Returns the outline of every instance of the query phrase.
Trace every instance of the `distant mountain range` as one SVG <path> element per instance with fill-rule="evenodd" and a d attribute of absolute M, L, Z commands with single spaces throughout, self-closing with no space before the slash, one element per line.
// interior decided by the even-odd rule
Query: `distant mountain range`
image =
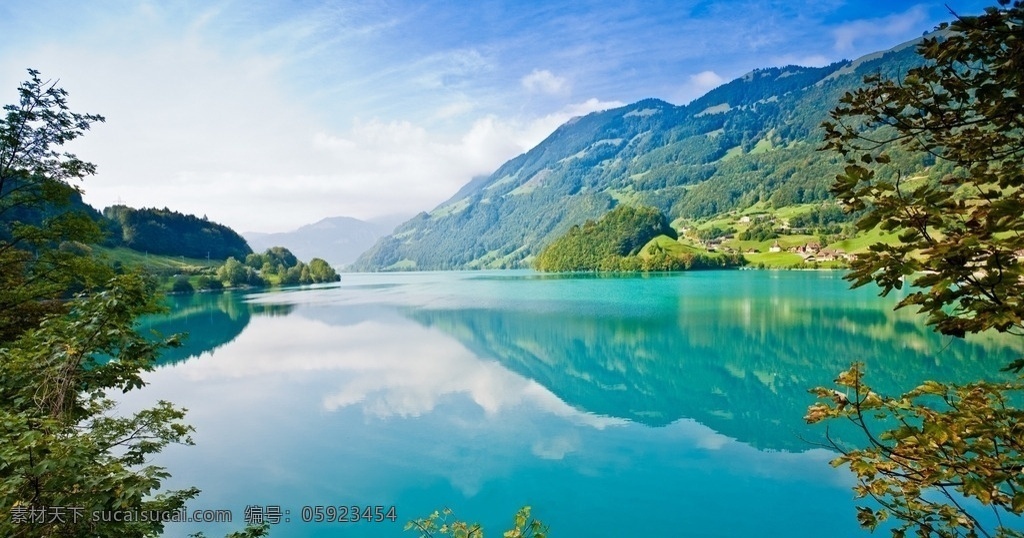
<path fill-rule="evenodd" d="M 527 266 L 541 249 L 571 227 L 599 217 L 620 203 L 654 206 L 673 219 L 707 217 L 761 203 L 776 207 L 828 199 L 828 188 L 839 170 L 839 161 L 833 154 L 817 151 L 823 138 L 820 125 L 845 93 L 860 86 L 865 75 L 875 73 L 895 77 L 922 63 L 913 41 L 859 59 L 816 68 L 793 66 L 756 70 L 719 87 L 687 105 L 677 106 L 654 98 L 569 120 L 533 149 L 505 163 L 488 178 L 475 178 L 439 207 L 416 216 L 379 241 L 351 266 L 357 270 L 501 268 Z M 933 164 L 925 155 L 896 155 L 905 173 L 923 169 Z"/>
<path fill-rule="evenodd" d="M 261 252 L 273 246 L 282 246 L 288 249 L 300 259 L 309 260 L 315 257 L 323 259 L 333 266 L 345 266 L 351 264 L 361 254 L 394 229 L 396 222 L 392 219 L 382 219 L 371 222 L 342 216 L 326 218 L 315 223 L 303 226 L 291 232 L 272 233 L 246 232 L 242 234 L 254 251 Z"/>

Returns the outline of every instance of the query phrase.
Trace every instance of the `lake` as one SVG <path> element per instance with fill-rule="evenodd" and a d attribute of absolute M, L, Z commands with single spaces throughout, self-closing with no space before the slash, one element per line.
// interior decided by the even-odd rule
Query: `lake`
<path fill-rule="evenodd" d="M 188 509 L 231 509 L 234 524 L 170 524 L 169 537 L 203 530 L 210 538 L 241 527 L 245 506 L 282 510 L 282 523 L 273 526 L 271 536 L 414 536 L 402 530 L 406 521 L 449 506 L 462 518 L 483 523 L 489 536 L 501 536 L 520 505 L 532 505 L 535 515 L 550 525 L 552 538 L 612 536 L 868 536 L 857 527 L 849 471 L 828 466 L 835 453 L 820 447 L 825 428 L 805 425 L 802 418 L 813 398 L 806 389 L 827 384 L 853 361 L 865 362 L 869 381 L 881 392 L 907 390 L 923 379 L 958 380 L 989 378 L 1021 352 L 1019 339 L 990 337 L 964 342 L 933 334 L 912 311 L 891 311 L 898 297 L 878 298 L 873 287 L 850 291 L 838 272 L 724 271 L 624 277 L 564 277 L 507 271 L 344 275 L 339 285 L 257 293 L 202 294 L 171 297 L 172 312 L 144 323 L 162 333 L 189 332 L 185 346 L 167 352 L 157 370 L 147 375 L 149 386 L 124 398 L 125 410 L 165 398 L 187 408 L 197 446 L 171 446 L 157 460 L 173 474 L 168 487 L 198 486 L 203 492 Z M 395 522 L 302 522 L 318 506 L 395 507 Z M 852 431 L 837 428 L 832 433 L 843 441 L 858 442 Z"/>

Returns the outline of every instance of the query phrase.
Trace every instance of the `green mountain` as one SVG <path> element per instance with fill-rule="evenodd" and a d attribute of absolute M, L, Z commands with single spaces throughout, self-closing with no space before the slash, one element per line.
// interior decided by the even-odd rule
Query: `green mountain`
<path fill-rule="evenodd" d="M 111 237 L 107 240 L 114 246 L 124 246 L 136 251 L 161 255 L 224 260 L 230 257 L 243 260 L 253 251 L 242 237 L 229 227 L 192 215 L 188 215 L 167 209 L 147 208 L 137 209 L 122 205 L 115 205 L 104 209 L 103 216 L 110 223 Z"/>
<path fill-rule="evenodd" d="M 166 209 L 147 208 L 137 209 L 122 205 L 117 205 L 105 208 L 102 213 L 82 200 L 81 193 L 73 187 L 65 185 L 61 194 L 48 203 L 42 204 L 13 203 L 0 209 L 0 241 L 11 241 L 11 229 L 19 225 L 44 226 L 54 219 L 74 216 L 94 221 L 104 235 L 101 246 L 111 248 L 123 247 L 141 253 L 198 259 L 224 260 L 230 256 L 243 259 L 253 251 L 243 238 L 229 227 L 201 218 Z M 23 196 L 33 198 L 40 187 L 11 180 L 5 186 L 5 195 L 18 191 Z"/>
<path fill-rule="evenodd" d="M 875 73 L 895 77 L 921 62 L 912 42 L 850 62 L 840 62 L 821 68 L 790 66 L 757 70 L 717 88 L 686 106 L 677 106 L 654 98 L 570 120 L 532 150 L 507 162 L 486 179 L 476 178 L 433 211 L 421 213 L 384 237 L 353 264 L 355 270 L 495 268 L 527 266 L 544 247 L 572 227 L 598 218 L 620 203 L 655 207 L 673 219 L 707 217 L 762 202 L 775 207 L 825 200 L 829 195 L 828 188 L 840 167 L 835 156 L 817 151 L 823 137 L 819 126 L 842 95 L 860 85 L 865 75 Z M 904 171 L 921 170 L 933 164 L 925 156 L 894 155 Z"/>

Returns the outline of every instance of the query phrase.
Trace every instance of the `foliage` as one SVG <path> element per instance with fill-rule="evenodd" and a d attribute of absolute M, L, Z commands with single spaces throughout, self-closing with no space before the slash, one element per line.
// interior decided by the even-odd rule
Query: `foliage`
<path fill-rule="evenodd" d="M 176 343 L 173 339 L 154 342 L 135 331 L 134 322 L 139 315 L 156 311 L 152 286 L 136 275 L 121 275 L 110 281 L 103 291 L 77 297 L 66 315 L 52 316 L 0 349 L 0 421 L 3 425 L 3 442 L 0 447 L 0 502 L 5 516 L 0 521 L 0 535 L 9 536 L 155 536 L 163 530 L 161 522 L 105 522 L 86 517 L 36 523 L 17 522 L 16 514 L 51 507 L 80 507 L 87 516 L 95 511 L 134 510 L 174 511 L 199 492 L 193 488 L 154 495 L 168 472 L 146 462 L 169 443 L 191 443 L 190 428 L 181 422 L 184 412 L 165 401 L 127 417 L 115 415 L 115 402 L 106 395 L 113 390 L 125 392 L 142 386 L 141 373 L 150 369 L 160 349 Z"/>
<path fill-rule="evenodd" d="M 19 86 L 19 104 L 3 106 L 6 113 L 0 121 L 0 342 L 12 339 L 47 316 L 64 310 L 63 300 L 71 292 L 94 286 L 110 277 L 111 272 L 76 250 L 54 248 L 64 241 L 91 243 L 99 239 L 101 231 L 90 216 L 74 210 L 80 200 L 78 188 L 70 183 L 95 173 L 95 166 L 59 149 L 62 145 L 79 137 L 95 123 L 103 121 L 102 116 L 70 112 L 67 105 L 67 93 L 52 82 L 41 80 L 38 71 L 29 70 L 29 79 Z"/>
<path fill-rule="evenodd" d="M 541 271 L 676 271 L 733 267 L 746 264 L 741 254 L 715 254 L 700 252 L 672 252 L 660 243 L 651 239 L 659 238 L 675 242 L 676 233 L 669 225 L 665 216 L 653 208 L 635 208 L 628 206 L 620 206 L 597 221 L 588 221 L 582 226 L 574 226 L 564 235 L 553 242 L 538 255 L 535 261 L 536 268 Z"/>
<path fill-rule="evenodd" d="M 774 224 L 770 222 L 756 223 L 737 235 L 737 239 L 744 241 L 764 241 L 777 238 L 779 235 L 775 228 Z"/>
<path fill-rule="evenodd" d="M 621 205 L 596 221 L 588 221 L 582 226 L 575 226 L 564 235 L 553 242 L 538 255 L 535 264 L 538 270 L 547 271 L 616 270 L 620 258 L 638 253 L 641 247 L 655 237 L 665 235 L 675 238 L 675 232 L 669 225 L 666 217 L 654 208 L 637 208 Z"/>
<path fill-rule="evenodd" d="M 199 492 L 194 488 L 158 493 L 167 471 L 150 463 L 150 458 L 171 443 L 190 443 L 192 428 L 181 422 L 185 411 L 165 402 L 123 417 L 109 394 L 143 387 L 142 373 L 151 369 L 160 350 L 177 344 L 176 340 L 146 337 L 135 329 L 139 316 L 158 311 L 155 284 L 138 274 L 122 274 L 96 259 L 91 246 L 102 236 L 94 216 L 80 200 L 78 187 L 70 183 L 95 173 L 95 166 L 58 149 L 82 134 L 103 117 L 70 112 L 66 92 L 29 69 L 29 79 L 19 87 L 20 104 L 5 106 L 6 115 L 0 122 L 0 535 L 13 537 L 60 536 L 119 537 L 159 536 L 164 524 L 155 517 L 113 522 L 112 511 L 152 514 L 176 510 Z"/>
<path fill-rule="evenodd" d="M 121 205 L 116 205 L 104 209 L 104 216 L 111 221 L 114 232 L 113 244 L 123 245 L 137 251 L 156 254 L 208 259 L 225 259 L 231 256 L 242 259 L 252 251 L 244 239 L 229 227 L 192 215 L 183 214 L 172 210 L 151 208 L 136 209 Z"/>
<path fill-rule="evenodd" d="M 175 278 L 172 284 L 172 292 L 177 293 L 190 293 L 194 291 L 194 288 L 186 276 L 180 276 Z"/>
<path fill-rule="evenodd" d="M 441 511 L 436 511 L 427 517 L 414 520 L 407 523 L 404 530 L 415 530 L 421 538 L 434 538 L 438 536 L 450 536 L 454 538 L 484 538 L 484 531 L 482 526 L 476 523 L 469 523 L 456 519 L 451 509 L 446 508 Z M 503 538 L 546 538 L 548 534 L 548 526 L 531 516 L 531 506 L 524 506 L 516 514 L 514 518 L 513 527 L 502 534 Z"/>
<path fill-rule="evenodd" d="M 703 241 L 708 241 L 733 234 L 737 231 L 731 227 L 723 228 L 716 226 L 712 226 L 708 228 L 697 230 L 695 234 L 697 238 Z"/>
<path fill-rule="evenodd" d="M 803 213 L 796 215 L 789 219 L 789 224 L 791 228 L 802 229 L 816 229 L 827 228 L 839 224 L 847 223 L 859 217 L 861 213 L 857 213 L 844 211 L 843 207 L 834 201 L 830 201 L 817 206 L 807 213 Z"/>
<path fill-rule="evenodd" d="M 811 423 L 838 418 L 848 419 L 864 433 L 871 445 L 869 449 L 853 449 L 832 443 L 844 453 L 832 462 L 833 466 L 848 465 L 860 483 L 854 488 L 857 498 L 873 497 L 882 508 L 858 507 L 858 519 L 863 527 L 873 530 L 891 516 L 898 519 L 892 535 L 903 536 L 911 529 L 925 536 L 990 536 L 980 521 L 965 508 L 964 498 L 974 498 L 1000 518 L 1024 512 L 1024 477 L 1021 464 L 1024 451 L 1024 411 L 1013 407 L 1011 402 L 1024 394 L 1024 382 L 995 383 L 982 381 L 960 384 L 947 384 L 929 381 L 896 398 L 880 396 L 864 384 L 862 366 L 857 364 L 837 377 L 836 383 L 843 390 L 816 388 L 815 395 L 832 403 L 819 402 L 809 408 L 806 420 Z M 878 432 L 872 427 L 876 414 L 887 418 L 896 428 Z M 995 534 L 1003 536 L 1024 536 L 1001 523 Z"/>
<path fill-rule="evenodd" d="M 896 81 L 877 75 L 866 78 L 866 87 L 846 95 L 826 125 L 826 147 L 845 157 L 846 166 L 831 190 L 849 209 L 866 212 L 856 225 L 863 231 L 875 228 L 899 233 L 899 244 L 874 244 L 868 254 L 858 257 L 849 278 L 857 287 L 875 281 L 885 294 L 902 287 L 905 276 L 914 284 L 898 306 L 916 305 L 937 332 L 958 336 L 990 330 L 1019 333 L 1024 326 L 1024 275 L 1017 255 L 1024 247 L 1020 231 L 1024 225 L 1024 143 L 1024 5 L 1002 1 L 979 16 L 957 18 L 939 34 L 922 41 L 918 49 L 929 62 Z M 971 511 L 969 502 L 978 502 L 997 515 L 995 536 L 1023 536 L 1005 523 L 1003 517 L 1024 514 L 1024 413 L 1017 408 L 1024 384 L 980 381 L 950 385 L 929 381 L 897 398 L 876 395 L 863 381 L 859 364 L 835 380 L 840 389 L 818 388 L 811 391 L 826 401 L 811 405 L 806 418 L 809 422 L 840 418 L 850 420 L 866 434 L 867 448 L 857 449 L 835 445 L 844 453 L 832 464 L 847 465 L 858 478 L 857 495 L 873 497 L 882 508 L 860 507 L 858 517 L 864 527 L 872 529 L 891 515 L 898 518 L 893 535 L 986 536 L 994 535 Z M 897 151 L 924 153 L 946 164 L 941 180 L 916 180 L 890 156 Z M 1010 369 L 1021 370 L 1024 360 L 1016 360 Z"/>
<path fill-rule="evenodd" d="M 197 279 L 195 287 L 201 291 L 213 291 L 222 290 L 224 286 L 220 281 L 209 277 L 205 275 L 200 275 Z"/>
<path fill-rule="evenodd" d="M 232 287 L 245 286 L 260 286 L 265 283 L 264 279 L 251 267 L 244 265 L 233 257 L 229 257 L 221 267 L 217 271 L 217 276 L 218 280 L 227 286 Z"/>
<path fill-rule="evenodd" d="M 270 525 L 265 523 L 260 525 L 251 524 L 241 531 L 231 532 L 224 538 L 263 538 L 269 536 Z M 190 534 L 188 538 L 205 538 L 205 534 L 199 531 L 198 533 Z"/>
<path fill-rule="evenodd" d="M 293 285 L 336 282 L 340 280 L 340 276 L 324 259 L 313 258 L 308 265 L 298 259 L 286 248 L 277 246 L 268 249 L 262 254 L 253 253 L 246 256 L 244 265 L 231 256 L 217 271 L 217 279 L 228 287 L 247 286 L 264 286 L 276 282 L 282 285 Z"/>
<path fill-rule="evenodd" d="M 859 229 L 881 228 L 900 232 L 900 245 L 877 245 L 854 263 L 851 278 L 857 286 L 876 281 L 886 293 L 902 287 L 904 277 L 912 275 L 913 288 L 899 305 L 916 305 L 943 334 L 958 335 L 993 328 L 1003 331 L 1021 327 L 1024 314 L 1023 272 L 1017 254 L 1024 252 L 1024 172 L 1024 90 L 1024 10 L 1017 1 L 1010 8 L 991 8 L 982 16 L 960 18 L 949 27 L 950 32 L 924 40 L 918 50 L 932 63 L 910 70 L 900 82 L 869 76 L 865 88 L 846 95 L 828 123 L 826 146 L 846 157 L 846 168 L 833 187 L 833 193 L 853 210 L 872 208 L 857 224 Z M 954 171 L 939 181 L 907 185 L 907 171 L 898 169 L 894 180 L 881 180 L 876 168 L 891 168 L 890 147 L 925 152 L 955 165 Z"/>

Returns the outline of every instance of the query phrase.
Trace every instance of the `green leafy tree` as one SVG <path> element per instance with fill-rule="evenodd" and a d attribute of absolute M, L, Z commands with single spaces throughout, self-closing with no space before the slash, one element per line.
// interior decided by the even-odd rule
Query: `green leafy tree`
<path fill-rule="evenodd" d="M 176 293 L 190 293 L 194 291 L 194 287 L 192 285 L 189 281 L 187 277 L 183 276 L 179 276 L 175 278 L 172 284 L 172 291 Z"/>
<path fill-rule="evenodd" d="M 119 235 L 111 238 L 112 244 L 123 245 L 135 250 L 164 255 L 202 258 L 225 259 L 230 256 L 245 260 L 252 250 L 242 237 L 228 227 L 193 215 L 188 215 L 167 209 L 148 208 L 136 209 L 121 205 L 115 205 L 104 210 L 104 214 L 111 226 Z"/>
<path fill-rule="evenodd" d="M 100 229 L 93 220 L 81 212 L 69 210 L 73 198 L 79 194 L 77 186 L 72 183 L 95 173 L 95 167 L 72 154 L 60 150 L 61 146 L 79 137 L 95 123 L 104 121 L 101 116 L 71 112 L 67 105 L 67 93 L 53 82 L 41 80 L 38 70 L 29 70 L 29 79 L 19 86 L 19 103 L 4 106 L 5 115 L 0 121 L 0 342 L 12 339 L 48 315 L 63 311 L 70 290 L 79 290 L 105 282 L 112 273 L 79 251 L 53 248 L 64 240 L 92 244 L 100 239 Z"/>
<path fill-rule="evenodd" d="M 287 249 L 279 246 L 267 249 L 262 255 L 265 261 L 269 261 L 274 264 L 282 264 L 286 269 L 297 265 L 299 261 L 296 256 Z"/>
<path fill-rule="evenodd" d="M 446 508 L 441 511 L 436 511 L 427 517 L 414 520 L 407 523 L 405 527 L 406 531 L 412 530 L 417 532 L 420 538 L 433 538 L 441 536 L 450 536 L 454 538 L 484 538 L 484 530 L 480 524 L 462 521 L 456 518 L 451 509 Z M 524 506 L 514 516 L 513 527 L 501 534 L 505 538 L 546 538 L 548 534 L 548 526 L 531 516 L 531 506 Z"/>
<path fill-rule="evenodd" d="M 29 79 L 19 87 L 20 104 L 5 106 L 6 115 L 0 123 L 0 294 L 0 460 L 0 536 L 145 536 L 158 534 L 163 528 L 159 522 L 109 524 L 90 520 L 93 510 L 175 509 L 197 493 L 194 489 L 155 494 L 167 472 L 146 462 L 149 456 L 172 442 L 188 443 L 190 429 L 180 421 L 183 412 L 164 402 L 128 417 L 116 416 L 108 391 L 133 389 L 142 386 L 141 373 L 152 366 L 156 352 L 173 341 L 151 341 L 133 330 L 137 316 L 155 311 L 153 286 L 135 274 L 117 276 L 91 258 L 89 248 L 59 248 L 99 240 L 99 231 L 93 220 L 79 212 L 64 210 L 79 189 L 70 182 L 95 173 L 95 166 L 59 149 L 103 118 L 69 112 L 65 91 L 30 69 Z M 47 517 L 45 522 L 24 523 L 21 517 L 49 507 L 81 508 L 83 516 Z"/>
<path fill-rule="evenodd" d="M 582 226 L 574 226 L 564 235 L 556 239 L 538 255 L 535 266 L 542 271 L 619 270 L 619 260 L 625 256 L 634 255 L 649 241 L 656 236 L 665 235 L 675 239 L 677 234 L 670 226 L 666 217 L 654 208 L 620 205 L 595 221 L 588 221 Z"/>
<path fill-rule="evenodd" d="M 313 258 L 308 265 L 311 278 L 315 283 L 334 282 L 339 281 L 340 277 L 337 273 L 325 260 L 318 258 Z"/>
<path fill-rule="evenodd" d="M 148 463 L 149 458 L 170 443 L 190 443 L 191 428 L 182 422 L 184 411 L 165 402 L 127 417 L 117 415 L 109 392 L 133 390 L 142 386 L 141 373 L 152 368 L 159 349 L 175 343 L 172 339 L 154 342 L 135 331 L 134 324 L 139 315 L 156 311 L 153 286 L 137 275 L 118 275 L 105 290 L 77 297 L 66 314 L 51 316 L 0 350 L 0 422 L 3 432 L 0 457 L 0 536 L 157 536 L 163 529 L 161 522 L 96 522 L 90 516 L 95 511 L 136 510 L 174 511 L 199 492 L 193 488 L 156 494 L 163 479 L 170 475 L 164 469 Z M 28 523 L 32 509 L 52 511 L 54 507 L 81 508 L 81 518 L 68 513 L 61 519 L 47 517 L 45 521 Z"/>
<path fill-rule="evenodd" d="M 262 268 L 266 263 L 265 259 L 261 254 L 255 253 L 251 253 L 246 256 L 245 261 L 245 265 L 258 270 Z"/>
<path fill-rule="evenodd" d="M 917 306 L 937 332 L 957 336 L 989 330 L 1020 333 L 1024 311 L 1024 280 L 1019 256 L 1024 248 L 1024 88 L 1024 8 L 1020 2 L 1002 1 L 979 16 L 959 17 L 917 47 L 928 64 L 909 70 L 901 80 L 870 76 L 864 88 L 846 95 L 826 125 L 826 147 L 845 157 L 846 166 L 831 190 L 850 210 L 866 212 L 856 225 L 862 230 L 878 227 L 899 234 L 898 244 L 877 244 L 854 262 L 849 278 L 857 287 L 875 281 L 885 294 L 903 287 L 905 278 L 914 284 L 898 306 Z M 929 381 L 897 397 L 879 395 L 869 388 L 859 363 L 836 379 L 837 387 L 813 389 L 821 400 L 808 409 L 808 422 L 846 418 L 865 434 L 866 449 L 832 443 L 842 454 L 832 464 L 847 465 L 857 478 L 856 496 L 874 498 L 878 505 L 858 508 L 858 521 L 869 529 L 894 516 L 893 536 L 1022 536 L 1020 514 L 1024 513 L 1024 412 L 1017 408 L 1024 392 L 1021 381 L 997 383 L 984 380 L 951 385 Z M 902 151 L 929 154 L 948 173 L 937 180 L 908 176 L 909 170 L 896 169 L 891 154 Z M 996 524 L 986 526 L 969 507 L 977 501 L 995 516 Z M 1007 368 L 1019 371 L 1024 364 L 1020 359 Z"/>
<path fill-rule="evenodd" d="M 281 285 L 297 285 L 302 284 L 302 271 L 305 265 L 300 262 L 298 263 L 299 264 L 283 270 L 281 274 Z"/>
<path fill-rule="evenodd" d="M 1020 255 L 1024 249 L 1024 133 L 1024 10 L 1017 1 L 1010 8 L 1004 1 L 1001 8 L 989 8 L 983 16 L 958 18 L 938 35 L 924 40 L 917 49 L 930 63 L 908 71 L 901 81 L 869 77 L 864 88 L 846 95 L 826 125 L 826 147 L 846 157 L 846 167 L 831 191 L 852 210 L 870 209 L 857 225 L 862 231 L 876 227 L 900 233 L 898 245 L 878 244 L 854 262 L 852 278 L 857 285 L 875 281 L 887 292 L 901 287 L 905 277 L 910 277 L 914 287 L 900 305 L 917 305 L 941 333 L 959 336 L 992 328 L 1002 331 L 1021 328 L 1024 315 Z M 937 181 L 916 180 L 901 169 L 881 180 L 878 168 L 887 166 L 893 148 L 927 153 L 954 165 L 953 172 Z"/>
<path fill-rule="evenodd" d="M 19 87 L 20 104 L 3 107 L 7 114 L 0 121 L 0 537 L 141 537 L 161 535 L 164 524 L 152 517 L 145 521 L 105 521 L 93 513 L 120 511 L 172 511 L 199 493 L 195 488 L 160 491 L 168 472 L 149 460 L 170 443 L 191 443 L 192 428 L 183 422 L 184 411 L 165 401 L 129 415 L 119 414 L 111 394 L 143 387 L 142 374 L 153 368 L 157 353 L 177 340 L 147 337 L 136 331 L 138 316 L 159 311 L 154 282 L 133 272 L 114 271 L 93 259 L 88 244 L 101 239 L 96 222 L 70 203 L 80 192 L 71 182 L 95 173 L 95 166 L 59 149 L 76 138 L 102 117 L 69 112 L 65 91 L 30 69 L 29 79 Z"/>
<path fill-rule="evenodd" d="M 229 257 L 221 267 L 217 271 L 217 278 L 223 283 L 228 286 L 236 286 L 241 285 L 247 282 L 246 266 L 233 257 Z"/>

